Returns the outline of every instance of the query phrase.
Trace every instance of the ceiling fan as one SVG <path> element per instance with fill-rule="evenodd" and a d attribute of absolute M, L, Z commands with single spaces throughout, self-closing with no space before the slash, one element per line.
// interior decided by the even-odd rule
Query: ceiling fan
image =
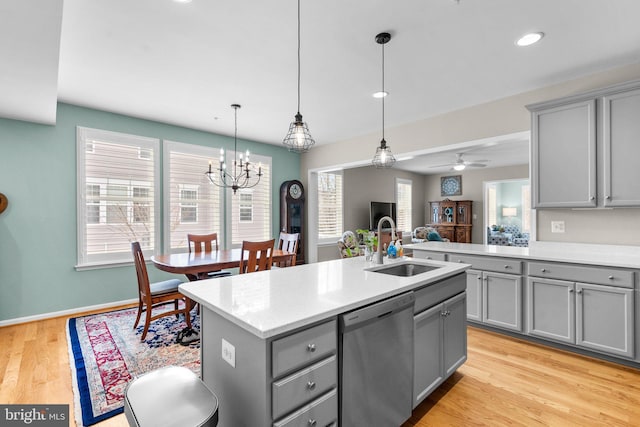
<path fill-rule="evenodd" d="M 441 167 L 452 166 L 452 170 L 461 171 L 468 167 L 485 167 L 488 165 L 484 164 L 490 160 L 486 160 L 466 161 L 462 159 L 463 153 L 456 153 L 456 158 L 455 162 L 444 164 L 431 166 L 434 167 Z"/>

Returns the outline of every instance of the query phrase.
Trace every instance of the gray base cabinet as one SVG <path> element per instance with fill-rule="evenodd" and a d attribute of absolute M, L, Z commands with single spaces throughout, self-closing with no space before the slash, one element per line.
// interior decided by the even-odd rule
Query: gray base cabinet
<path fill-rule="evenodd" d="M 467 270 L 467 285 L 466 289 L 467 295 L 467 318 L 473 321 L 482 322 L 482 307 L 483 301 L 482 297 L 483 279 L 482 272 L 475 270 Z"/>
<path fill-rule="evenodd" d="M 466 361 L 467 357 L 466 302 L 466 296 L 464 292 L 414 316 L 414 383 L 413 404 L 414 408 L 419 404 Z"/>
<path fill-rule="evenodd" d="M 483 314 L 483 323 L 490 325 L 521 332 L 523 330 L 522 325 L 522 277 L 509 274 L 483 272 L 482 304 Z"/>
<path fill-rule="evenodd" d="M 528 278 L 526 299 L 527 303 L 527 334 L 538 337 L 554 340 L 571 344 L 575 344 L 575 313 L 576 309 L 574 284 L 570 282 L 540 278 Z"/>

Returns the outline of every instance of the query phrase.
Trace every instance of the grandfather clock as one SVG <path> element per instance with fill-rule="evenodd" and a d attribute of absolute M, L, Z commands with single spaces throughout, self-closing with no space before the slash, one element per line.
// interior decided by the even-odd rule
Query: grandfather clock
<path fill-rule="evenodd" d="M 280 189 L 280 231 L 288 233 L 299 233 L 298 253 L 296 259 L 296 264 L 305 264 L 304 251 L 305 232 L 304 217 L 304 207 L 305 199 L 304 188 L 301 182 L 297 180 L 290 180 L 282 183 Z"/>

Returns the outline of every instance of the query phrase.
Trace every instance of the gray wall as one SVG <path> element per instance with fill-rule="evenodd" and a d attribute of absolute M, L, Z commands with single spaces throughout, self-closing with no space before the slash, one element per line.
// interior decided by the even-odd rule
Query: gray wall
<path fill-rule="evenodd" d="M 515 166 L 498 168 L 478 169 L 470 169 L 454 173 L 462 175 L 462 195 L 448 198 L 452 200 L 473 200 L 472 213 L 472 243 L 484 244 L 484 225 L 483 182 L 490 181 L 514 179 L 529 179 L 529 169 L 528 165 Z M 430 175 L 425 177 L 425 202 L 445 199 L 440 194 L 440 177 L 445 176 L 452 175 L 452 173 L 437 175 Z M 425 210 L 429 209 L 425 203 Z"/>

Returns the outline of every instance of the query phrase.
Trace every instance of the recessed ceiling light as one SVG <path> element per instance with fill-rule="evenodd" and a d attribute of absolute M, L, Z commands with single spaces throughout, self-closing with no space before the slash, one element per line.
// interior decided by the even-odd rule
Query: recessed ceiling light
<path fill-rule="evenodd" d="M 193 0 L 174 0 L 174 2 L 181 3 L 189 3 Z"/>
<path fill-rule="evenodd" d="M 533 44 L 539 41 L 543 38 L 544 34 L 545 33 L 539 32 L 535 32 L 537 33 L 530 33 L 526 34 L 516 41 L 517 46 L 528 46 Z"/>
<path fill-rule="evenodd" d="M 388 92 L 384 91 L 380 91 L 375 93 L 372 95 L 374 98 L 382 98 L 387 96 L 388 94 Z"/>

